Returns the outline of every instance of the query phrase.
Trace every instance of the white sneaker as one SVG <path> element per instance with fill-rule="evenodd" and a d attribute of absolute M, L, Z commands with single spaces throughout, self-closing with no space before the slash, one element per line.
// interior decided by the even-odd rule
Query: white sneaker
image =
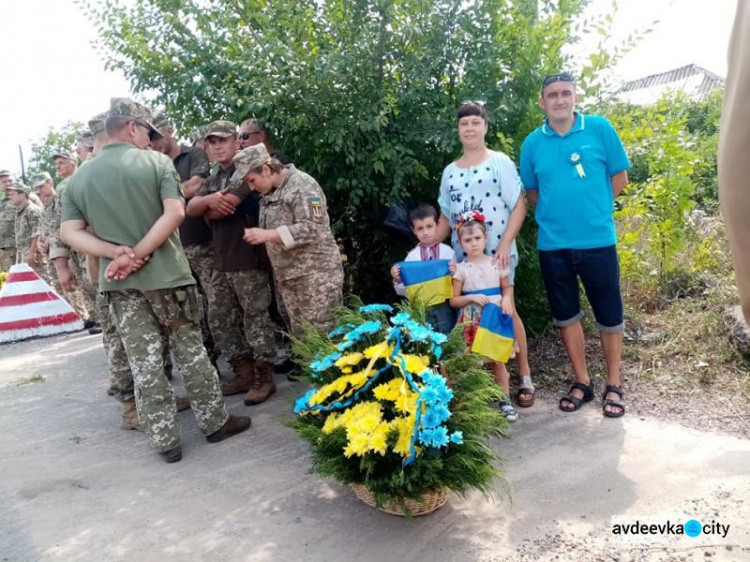
<path fill-rule="evenodd" d="M 509 423 L 516 422 L 518 419 L 518 413 L 510 402 L 500 400 L 498 404 L 499 408 Z"/>

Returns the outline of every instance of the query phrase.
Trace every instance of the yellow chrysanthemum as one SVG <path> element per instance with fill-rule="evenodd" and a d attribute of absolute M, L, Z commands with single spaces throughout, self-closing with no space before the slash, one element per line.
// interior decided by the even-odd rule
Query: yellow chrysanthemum
<path fill-rule="evenodd" d="M 392 346 L 390 346 L 386 340 L 380 343 L 367 348 L 364 352 L 365 357 L 369 359 L 384 357 L 389 356 L 392 350 Z"/>
<path fill-rule="evenodd" d="M 335 362 L 335 365 L 341 369 L 347 367 L 355 366 L 361 362 L 364 357 L 362 353 L 357 352 L 353 352 L 347 354 L 343 356 Z"/>
<path fill-rule="evenodd" d="M 391 422 L 391 426 L 399 431 L 397 441 L 393 449 L 394 452 L 404 457 L 408 456 L 410 453 L 410 447 L 414 429 L 415 417 L 413 416 L 409 416 L 405 418 L 396 418 Z"/>
<path fill-rule="evenodd" d="M 403 357 L 406 368 L 407 371 L 412 374 L 419 374 L 427 368 L 429 367 L 429 358 L 425 356 L 411 355 L 405 354 Z M 396 365 L 399 369 L 403 368 L 400 361 L 396 361 Z"/>

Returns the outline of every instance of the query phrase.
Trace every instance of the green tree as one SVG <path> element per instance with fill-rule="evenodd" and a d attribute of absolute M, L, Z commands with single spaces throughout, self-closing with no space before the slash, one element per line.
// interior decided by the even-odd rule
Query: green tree
<path fill-rule="evenodd" d="M 77 122 L 68 121 L 63 127 L 56 128 L 50 127 L 46 135 L 38 140 L 32 143 L 31 150 L 27 172 L 27 179 L 30 181 L 33 176 L 42 172 L 47 172 L 55 179 L 56 173 L 53 156 L 57 151 L 61 150 L 72 151 L 75 144 L 75 132 L 82 129 L 84 125 Z"/>
<path fill-rule="evenodd" d="M 625 277 L 643 283 L 649 278 L 662 287 L 666 286 L 669 275 L 674 272 L 678 264 L 677 256 L 684 247 L 691 230 L 687 218 L 689 211 L 696 205 L 695 197 L 697 186 L 695 171 L 700 162 L 697 150 L 698 135 L 690 131 L 688 125 L 691 103 L 682 93 L 666 95 L 652 106 L 629 106 L 625 104 L 610 109 L 608 114 L 635 164 L 630 184 L 618 202 L 619 206 L 616 216 L 621 232 L 620 256 Z"/>
<path fill-rule="evenodd" d="M 531 0 L 300 0 L 293 2 L 264 0 L 104 0 L 78 3 L 99 28 L 99 47 L 108 67 L 123 70 L 135 92 L 153 97 L 153 103 L 164 106 L 182 131 L 221 117 L 238 121 L 251 116 L 263 120 L 274 134 L 277 146 L 290 155 L 298 166 L 317 178 L 327 193 L 334 230 L 347 256 L 348 287 L 367 300 L 393 299 L 387 272 L 391 262 L 402 257 L 407 241 L 399 244 L 381 227 L 387 206 L 398 196 L 412 200 L 436 201 L 441 170 L 460 152 L 455 132 L 455 110 L 462 100 L 485 100 L 490 111 L 490 143 L 516 157 L 522 140 L 541 120 L 536 103 L 540 81 L 546 73 L 583 66 L 581 90 L 591 95 L 597 91 L 599 71 L 615 60 L 599 51 L 586 61 L 573 61 L 565 48 L 577 42 L 580 29 L 573 26 L 588 0 L 541 1 Z M 532 243 L 522 240 L 526 272 L 520 271 L 518 296 L 522 307 L 544 319 Z M 607 22 L 588 22 L 588 29 L 607 35 Z"/>

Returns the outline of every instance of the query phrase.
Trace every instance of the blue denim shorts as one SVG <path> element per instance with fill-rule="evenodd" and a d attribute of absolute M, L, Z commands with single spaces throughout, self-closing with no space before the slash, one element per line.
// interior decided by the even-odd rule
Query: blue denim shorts
<path fill-rule="evenodd" d="M 623 307 L 620 289 L 620 274 L 616 245 L 583 250 L 571 250 L 539 251 L 541 271 L 554 322 L 559 328 L 578 322 L 582 316 L 579 297 L 579 278 L 594 313 L 597 328 L 604 332 L 620 332 L 624 329 Z"/>
<path fill-rule="evenodd" d="M 450 307 L 448 301 L 441 304 L 432 306 L 427 311 L 427 322 L 431 325 L 433 329 L 441 333 L 448 335 L 456 324 L 456 311 Z"/>

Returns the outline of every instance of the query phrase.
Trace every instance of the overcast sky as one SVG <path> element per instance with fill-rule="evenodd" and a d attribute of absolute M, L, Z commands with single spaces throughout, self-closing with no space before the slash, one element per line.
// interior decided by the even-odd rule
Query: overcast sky
<path fill-rule="evenodd" d="M 3 21 L 0 63 L 4 79 L 0 104 L 0 167 L 20 172 L 18 145 L 23 145 L 27 162 L 30 141 L 44 136 L 49 126 L 59 127 L 69 120 L 85 122 L 93 115 L 106 109 L 110 97 L 129 95 L 129 86 L 122 75 L 104 70 L 104 65 L 90 46 L 96 31 L 71 0 L 5 0 L 0 11 Z M 633 79 L 694 63 L 722 76 L 726 74 L 726 51 L 737 0 L 622 0 L 612 28 L 616 43 L 634 31 L 645 28 L 656 19 L 661 20 L 652 33 L 616 68 L 617 77 L 623 80 Z M 610 11 L 611 0 L 593 0 L 591 12 Z"/>

